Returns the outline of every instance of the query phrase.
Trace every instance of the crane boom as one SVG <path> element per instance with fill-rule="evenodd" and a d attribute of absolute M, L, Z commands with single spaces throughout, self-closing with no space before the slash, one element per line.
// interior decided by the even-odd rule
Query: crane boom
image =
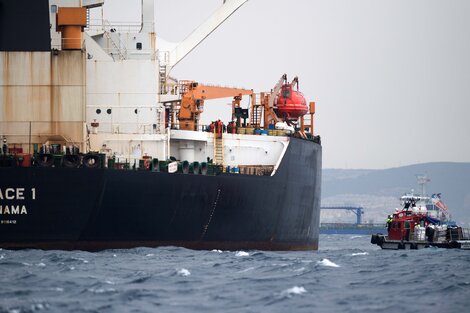
<path fill-rule="evenodd" d="M 181 42 L 177 44 L 175 48 L 169 53 L 169 65 L 170 69 L 178 63 L 208 36 L 248 0 L 226 0 L 207 20 L 196 29 L 185 39 Z"/>
<path fill-rule="evenodd" d="M 287 74 L 283 74 L 276 85 L 275 86 L 269 97 L 269 108 L 273 108 L 274 107 L 274 103 L 277 96 L 283 85 L 287 80 Z"/>
<path fill-rule="evenodd" d="M 195 82 L 186 82 L 181 85 L 181 102 L 178 117 L 180 124 L 180 129 L 185 130 L 197 130 L 200 115 L 204 110 L 204 101 L 207 100 L 233 97 L 235 101 L 231 102 L 233 107 L 239 106 L 240 101 L 243 95 L 248 95 L 253 96 L 254 90 L 237 88 L 206 85 Z"/>
<path fill-rule="evenodd" d="M 239 95 L 249 95 L 253 93 L 253 90 L 228 87 L 213 86 L 201 84 L 197 84 L 196 88 L 191 86 L 189 95 L 194 99 L 200 99 L 205 100 L 222 98 L 231 97 Z"/>

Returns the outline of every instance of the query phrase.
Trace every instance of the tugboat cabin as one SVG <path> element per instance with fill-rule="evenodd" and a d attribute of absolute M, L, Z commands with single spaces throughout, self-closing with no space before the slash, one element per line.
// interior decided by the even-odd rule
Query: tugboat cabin
<path fill-rule="evenodd" d="M 401 211 L 394 214 L 392 222 L 388 226 L 388 238 L 391 240 L 399 240 L 408 241 L 413 238 L 413 234 L 415 233 L 415 228 L 418 224 L 421 227 L 426 227 L 425 222 L 426 219 L 425 216 L 413 214 L 413 211 Z"/>

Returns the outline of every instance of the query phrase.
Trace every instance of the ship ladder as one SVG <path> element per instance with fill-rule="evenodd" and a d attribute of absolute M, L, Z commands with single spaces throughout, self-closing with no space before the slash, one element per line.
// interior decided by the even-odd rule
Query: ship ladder
<path fill-rule="evenodd" d="M 160 65 L 159 68 L 159 74 L 160 90 L 160 94 L 166 94 L 166 83 L 167 79 L 166 75 L 167 69 L 166 65 Z"/>
<path fill-rule="evenodd" d="M 220 133 L 220 138 L 218 138 L 218 135 L 216 131 L 216 128 L 214 128 L 214 163 L 218 165 L 223 165 L 224 163 L 224 147 L 223 136 L 223 132 Z"/>
<path fill-rule="evenodd" d="M 262 116 L 263 112 L 263 107 L 261 101 L 261 95 L 257 93 L 255 102 L 256 101 L 252 107 L 251 118 L 250 123 L 251 127 L 256 127 L 254 128 L 260 127 L 261 123 Z"/>
<path fill-rule="evenodd" d="M 123 51 L 121 49 L 121 42 L 119 38 L 120 37 L 117 37 L 119 42 L 117 44 L 112 37 L 109 33 L 109 32 L 105 30 L 104 33 L 104 35 L 113 46 L 115 50 L 116 50 L 119 56 L 119 60 L 123 60 L 126 59 L 125 54 L 128 51 L 124 51 L 124 54 Z M 104 24 L 111 30 L 109 31 L 113 31 L 113 29 L 111 25 L 108 20 L 103 20 Z M 114 58 L 113 53 L 110 52 L 111 56 L 113 56 L 113 60 Z"/>
<path fill-rule="evenodd" d="M 262 115 L 262 106 L 257 104 L 253 108 L 251 124 L 251 126 L 256 128 L 259 127 L 260 127 Z"/>

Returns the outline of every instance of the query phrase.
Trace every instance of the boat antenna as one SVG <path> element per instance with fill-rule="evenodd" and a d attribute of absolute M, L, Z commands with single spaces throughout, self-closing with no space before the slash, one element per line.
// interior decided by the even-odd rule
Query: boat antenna
<path fill-rule="evenodd" d="M 416 174 L 417 181 L 421 188 L 421 196 L 423 196 L 423 197 L 427 195 L 427 189 L 426 191 L 427 183 L 431 181 L 431 179 L 426 175 L 418 174 L 417 176 Z"/>

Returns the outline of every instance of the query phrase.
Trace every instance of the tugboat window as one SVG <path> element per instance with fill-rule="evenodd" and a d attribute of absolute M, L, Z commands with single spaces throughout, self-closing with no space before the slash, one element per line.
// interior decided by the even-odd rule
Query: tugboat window
<path fill-rule="evenodd" d="M 106 113 L 107 112 L 109 114 L 111 114 L 112 110 L 111 109 L 107 109 Z"/>
<path fill-rule="evenodd" d="M 96 112 L 97 114 L 101 114 L 101 109 L 97 109 Z"/>
<path fill-rule="evenodd" d="M 137 42 L 136 45 L 136 49 L 138 50 L 142 50 L 142 43 L 141 42 Z"/>

